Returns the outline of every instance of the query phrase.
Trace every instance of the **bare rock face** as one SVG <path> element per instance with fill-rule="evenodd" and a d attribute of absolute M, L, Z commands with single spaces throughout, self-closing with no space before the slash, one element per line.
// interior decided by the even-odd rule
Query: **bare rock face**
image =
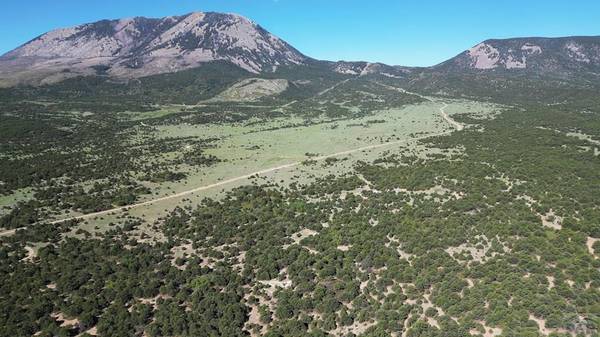
<path fill-rule="evenodd" d="M 272 71 L 282 65 L 301 64 L 308 59 L 288 44 L 253 22 L 239 15 L 195 12 L 187 15 L 154 19 L 141 17 L 102 21 L 51 31 L 36 38 L 0 57 L 0 76 L 4 85 L 23 83 L 31 84 L 53 82 L 70 77 L 101 72 L 107 75 L 123 78 L 130 78 L 183 70 L 199 66 L 204 62 L 217 61 L 228 61 L 252 73 Z"/>
<path fill-rule="evenodd" d="M 264 97 L 276 95 L 281 93 L 287 89 L 289 85 L 288 81 L 284 79 L 273 79 L 251 78 L 244 79 L 234 84 L 225 90 L 209 100 L 210 101 L 226 101 L 249 102 L 253 102 Z"/>
<path fill-rule="evenodd" d="M 565 37 L 563 38 L 519 38 L 499 40 L 487 40 L 475 46 L 453 58 L 434 67 L 440 70 L 470 71 L 509 70 L 525 70 L 534 71 L 542 74 L 547 73 L 561 73 L 581 71 L 595 71 L 600 68 L 600 37 Z"/>

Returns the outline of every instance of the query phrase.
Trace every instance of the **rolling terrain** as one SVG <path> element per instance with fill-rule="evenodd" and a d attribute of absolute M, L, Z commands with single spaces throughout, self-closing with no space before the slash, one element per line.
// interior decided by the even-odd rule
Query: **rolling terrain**
<path fill-rule="evenodd" d="M 489 39 L 437 66 L 414 68 L 365 62 L 323 61 L 310 58 L 248 19 L 232 14 L 198 12 L 174 17 L 107 20 L 48 32 L 0 58 L 0 336 L 430 336 L 597 336 L 600 332 L 600 206 L 600 37 Z"/>

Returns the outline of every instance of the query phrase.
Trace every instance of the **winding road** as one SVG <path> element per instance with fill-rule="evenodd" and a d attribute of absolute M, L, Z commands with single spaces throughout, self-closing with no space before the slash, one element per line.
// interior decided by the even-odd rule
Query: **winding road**
<path fill-rule="evenodd" d="M 291 168 L 300 165 L 303 161 L 298 161 L 281 165 L 261 170 L 203 186 L 154 199 L 134 204 L 110 209 L 102 211 L 51 221 L 51 225 L 72 220 L 81 220 L 88 219 L 116 212 L 128 210 L 154 204 L 163 201 L 178 198 L 198 192 L 214 188 L 247 179 L 253 176 Z M 381 148 L 436 136 L 446 135 L 456 130 L 460 131 L 464 129 L 464 125 L 452 119 L 444 110 L 448 107 L 448 103 L 443 103 L 443 106 L 439 108 L 439 112 L 445 121 L 452 125 L 453 129 L 448 131 L 395 141 L 365 146 L 311 158 L 311 160 L 317 161 L 321 161 L 326 159 L 350 154 L 367 150 Z M 0 232 L 0 236 L 6 236 L 14 234 L 16 230 L 13 229 Z M 424 98 L 431 102 L 434 102 L 429 98 L 416 94 L 416 95 Z M 413 94 L 397 87 L 405 93 Z"/>

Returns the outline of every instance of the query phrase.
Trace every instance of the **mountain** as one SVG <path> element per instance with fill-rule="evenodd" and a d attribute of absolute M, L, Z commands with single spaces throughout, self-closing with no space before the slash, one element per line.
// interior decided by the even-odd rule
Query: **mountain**
<path fill-rule="evenodd" d="M 600 72 L 600 37 L 520 38 L 487 40 L 434 67 L 414 68 L 387 65 L 380 63 L 339 61 L 335 62 L 315 60 L 304 55 L 284 41 L 270 33 L 249 19 L 233 14 L 195 12 L 186 15 L 161 18 L 148 18 L 140 17 L 102 21 L 51 31 L 32 40 L 0 57 L 0 88 L 23 84 L 50 84 L 77 77 L 99 75 L 108 80 L 124 80 L 185 71 L 212 63 L 233 65 L 243 72 L 239 77 L 247 77 L 251 74 L 284 74 L 288 77 L 299 77 L 293 73 L 311 73 L 314 78 L 334 78 L 338 75 L 351 76 L 373 75 L 422 83 L 422 87 L 439 87 L 442 92 L 449 76 L 478 74 L 495 78 L 520 75 L 550 77 L 580 81 L 585 77 L 596 83 Z M 222 69 L 212 67 L 215 75 L 232 70 L 228 65 Z"/>
<path fill-rule="evenodd" d="M 274 71 L 280 65 L 293 65 L 305 63 L 309 59 L 279 38 L 268 32 L 257 24 L 239 15 L 208 12 L 196 12 L 185 15 L 154 19 L 141 17 L 102 21 L 51 31 L 32 40 L 0 57 L 0 76 L 6 84 L 42 82 L 47 83 L 56 82 L 66 78 L 82 75 L 105 74 L 120 78 L 132 78 L 177 71 L 197 67 L 204 63 L 214 61 L 228 61 L 251 73 Z"/>
<path fill-rule="evenodd" d="M 600 36 L 592 37 L 528 38 L 494 39 L 484 41 L 467 50 L 453 58 L 433 67 L 436 71 L 513 71 L 524 70 L 541 74 L 562 75 L 577 72 L 593 72 L 600 71 Z"/>

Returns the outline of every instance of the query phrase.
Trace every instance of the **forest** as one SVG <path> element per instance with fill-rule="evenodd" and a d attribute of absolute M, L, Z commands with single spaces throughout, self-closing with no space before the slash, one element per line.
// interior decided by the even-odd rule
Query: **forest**
<path fill-rule="evenodd" d="M 468 126 L 463 130 L 419 140 L 419 146 L 451 152 L 427 152 L 423 155 L 384 155 L 373 161 L 358 162 L 351 172 L 288 185 L 253 182 L 226 192 L 223 198 L 206 198 L 198 205 L 177 205 L 153 225 L 158 240 L 140 230 L 143 220 L 125 213 L 105 231 L 91 232 L 80 229 L 81 221 L 47 222 L 48 216 L 66 211 L 86 213 L 134 203 L 141 197 L 155 192 L 144 184 L 186 179 L 186 167 L 204 168 L 219 162 L 220 158 L 204 153 L 216 139 L 163 139 L 141 138 L 132 146 L 129 130 L 140 123 L 121 117 L 117 112 L 157 109 L 151 103 L 102 103 L 2 101 L 0 127 L 0 194 L 7 195 L 18 189 L 31 188 L 31 197 L 6 210 L 0 221 L 3 230 L 16 229 L 14 235 L 0 236 L 0 336 L 355 336 L 374 337 L 395 336 L 422 337 L 476 336 L 533 337 L 600 336 L 600 154 L 600 114 L 598 97 L 556 105 L 540 105 L 530 96 L 491 118 L 476 118 L 469 114 L 455 114 L 452 118 Z M 372 82 L 372 78 L 359 83 L 347 82 L 338 89 L 289 107 L 296 115 L 306 108 L 306 123 L 311 123 L 311 114 L 340 118 L 423 101 L 421 96 L 400 93 Z M 149 127 L 165 123 L 217 124 L 228 118 L 250 123 L 282 112 L 260 107 L 272 100 L 248 105 L 214 104 L 210 113 L 190 107 L 176 113 L 143 121 Z M 192 157 L 164 155 L 191 142 L 197 154 Z M 506 103 L 505 96 L 487 92 L 492 101 Z M 317 155 L 308 152 L 306 164 Z M 573 137 L 573 132 L 591 137 Z M 379 99 L 366 99 L 376 93 Z"/>

